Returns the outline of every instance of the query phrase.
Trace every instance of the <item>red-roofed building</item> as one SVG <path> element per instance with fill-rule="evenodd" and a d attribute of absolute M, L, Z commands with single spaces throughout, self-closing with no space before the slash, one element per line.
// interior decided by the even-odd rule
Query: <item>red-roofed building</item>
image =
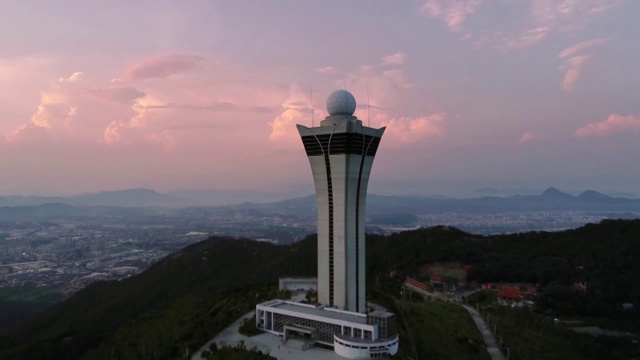
<path fill-rule="evenodd" d="M 520 290 L 521 289 L 510 287 L 505 287 L 500 290 L 500 291 L 498 295 L 500 299 L 505 300 L 516 301 L 520 301 L 524 299 L 524 297 Z"/>
<path fill-rule="evenodd" d="M 417 280 L 410 277 L 407 277 L 406 280 L 406 284 L 409 285 L 413 286 L 420 289 L 427 291 L 429 290 L 429 286 Z"/>

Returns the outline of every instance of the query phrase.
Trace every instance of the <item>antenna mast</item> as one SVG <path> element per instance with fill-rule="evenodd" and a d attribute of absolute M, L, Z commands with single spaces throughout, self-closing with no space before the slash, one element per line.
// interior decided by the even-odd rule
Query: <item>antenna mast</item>
<path fill-rule="evenodd" d="M 370 109 L 369 92 L 369 83 L 367 80 L 367 104 L 368 122 L 368 126 L 371 127 L 370 122 Z"/>
<path fill-rule="evenodd" d="M 314 127 L 314 106 L 312 93 L 312 89 L 311 84 L 309 85 L 310 91 L 310 95 L 311 107 L 311 111 L 312 127 Z"/>

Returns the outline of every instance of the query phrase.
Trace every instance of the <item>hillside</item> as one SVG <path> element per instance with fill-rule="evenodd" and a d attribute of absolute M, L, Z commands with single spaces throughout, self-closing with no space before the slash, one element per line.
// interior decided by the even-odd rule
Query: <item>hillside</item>
<path fill-rule="evenodd" d="M 0 359 L 112 359 L 141 359 L 178 358 L 188 349 L 194 350 L 257 302 L 276 295 L 273 286 L 281 275 L 314 275 L 316 270 L 315 238 L 311 237 L 290 246 L 278 246 L 246 240 L 212 237 L 167 257 L 139 275 L 122 281 L 94 283 L 65 301 L 50 308 L 13 333 L 0 339 Z M 470 277 L 479 281 L 517 281 L 538 283 L 550 290 L 542 294 L 555 301 L 541 301 L 538 312 L 552 315 L 565 314 L 609 319 L 617 328 L 640 332 L 638 311 L 622 311 L 621 303 L 640 304 L 640 287 L 636 280 L 640 275 L 640 221 L 604 221 L 600 224 L 556 233 L 536 232 L 485 237 L 465 233 L 454 228 L 436 227 L 383 236 L 367 236 L 368 288 L 371 296 L 393 305 L 393 301 L 386 294 L 396 294 L 399 284 L 388 279 L 389 270 L 396 269 L 411 275 L 422 264 L 437 261 L 460 261 L 473 265 Z M 590 283 L 589 290 L 577 299 L 567 294 L 568 287 L 577 280 Z M 420 322 L 407 325 L 411 327 L 419 326 Z M 407 340 L 402 347 L 412 346 Z M 442 358 L 452 358 L 443 353 Z"/>

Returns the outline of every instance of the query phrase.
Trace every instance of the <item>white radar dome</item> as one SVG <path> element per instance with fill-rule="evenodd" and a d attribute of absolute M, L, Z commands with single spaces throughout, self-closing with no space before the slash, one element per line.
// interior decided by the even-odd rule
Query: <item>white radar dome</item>
<path fill-rule="evenodd" d="M 336 90 L 328 96 L 326 104 L 329 115 L 353 115 L 356 109 L 356 102 L 354 96 L 349 92 L 345 90 Z"/>

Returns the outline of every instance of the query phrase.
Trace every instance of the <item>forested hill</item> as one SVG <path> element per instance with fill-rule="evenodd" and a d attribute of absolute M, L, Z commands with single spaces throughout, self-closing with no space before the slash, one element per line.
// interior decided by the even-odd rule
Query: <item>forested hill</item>
<path fill-rule="evenodd" d="M 240 315 L 252 308 L 255 303 L 276 295 L 273 290 L 278 277 L 286 275 L 314 276 L 316 271 L 316 242 L 314 236 L 289 246 L 279 246 L 247 240 L 215 237 L 190 246 L 162 260 L 141 274 L 121 281 L 95 283 L 48 310 L 8 336 L 0 338 L 0 359 L 153 359 L 180 358 L 186 349 L 195 350 Z M 367 270 L 370 289 L 394 269 L 412 275 L 421 264 L 437 261 L 459 261 L 473 265 L 470 277 L 479 281 L 517 281 L 535 283 L 547 288 L 539 310 L 551 314 L 572 311 L 574 315 L 603 316 L 620 322 L 621 326 L 632 327 L 640 323 L 637 310 L 624 312 L 621 303 L 636 303 L 636 310 L 640 304 L 640 264 L 636 261 L 640 256 L 640 220 L 628 221 L 607 221 L 573 230 L 553 233 L 539 232 L 494 236 L 471 235 L 456 229 L 442 226 L 405 232 L 386 236 L 368 235 L 367 240 Z M 577 296 L 567 290 L 574 281 L 588 281 L 588 291 Z"/>

